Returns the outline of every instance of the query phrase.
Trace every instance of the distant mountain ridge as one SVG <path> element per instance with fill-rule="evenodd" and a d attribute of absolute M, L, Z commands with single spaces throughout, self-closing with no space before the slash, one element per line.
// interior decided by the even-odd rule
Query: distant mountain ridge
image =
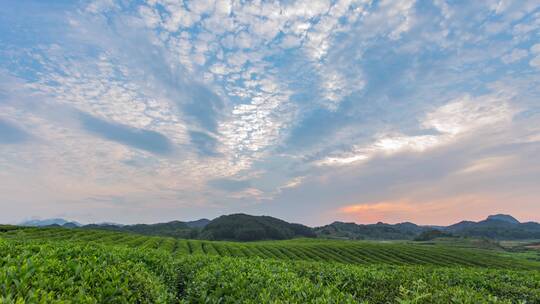
<path fill-rule="evenodd" d="M 535 222 L 521 223 L 512 216 L 504 214 L 489 215 L 486 219 L 478 222 L 470 221 L 464 221 L 448 226 L 421 226 L 411 223 L 387 224 L 381 223 L 364 225 L 360 224 L 335 222 L 329 225 L 315 228 L 316 233 L 321 237 L 332 238 L 363 239 L 374 239 L 372 240 L 385 239 L 391 240 L 398 239 L 409 240 L 431 236 L 447 237 L 451 236 L 464 237 L 476 237 L 502 240 L 525 239 L 540 239 L 540 224 Z M 436 233 L 432 230 L 439 231 L 443 233 Z"/>
<path fill-rule="evenodd" d="M 190 239 L 229 240 L 246 241 L 287 239 L 301 237 L 315 237 L 360 240 L 405 240 L 424 239 L 434 237 L 465 237 L 486 238 L 502 240 L 540 239 L 540 224 L 533 222 L 521 223 L 511 215 L 501 214 L 490 215 L 484 220 L 478 222 L 470 221 L 463 221 L 447 226 L 423 226 L 408 222 L 393 224 L 388 224 L 380 222 L 375 224 L 359 224 L 336 221 L 328 225 L 312 228 L 299 224 L 289 223 L 280 219 L 268 216 L 256 216 L 244 214 L 223 215 L 213 220 L 201 219 L 193 221 L 173 221 L 164 223 L 125 225 L 109 223 L 83 225 L 58 218 L 52 219 L 29 220 L 20 224 L 24 226 L 51 226 L 68 228 L 109 230 L 159 236 L 165 236 Z"/>
<path fill-rule="evenodd" d="M 205 218 L 197 220 L 185 222 L 188 227 L 193 228 L 203 228 L 210 223 L 210 220 Z"/>
<path fill-rule="evenodd" d="M 32 219 L 24 221 L 19 224 L 21 226 L 30 226 L 37 227 L 46 226 L 57 225 L 61 226 L 65 225 L 72 226 L 78 226 L 76 227 L 83 226 L 79 223 L 74 221 L 68 221 L 64 219 L 60 218 L 53 218 L 49 219 Z"/>
<path fill-rule="evenodd" d="M 410 222 L 395 224 L 393 225 L 380 222 L 376 224 L 358 224 L 350 222 L 348 223 L 336 221 L 329 225 L 313 228 L 318 236 L 326 238 L 351 239 L 356 240 L 377 240 L 381 239 L 392 240 L 403 240 L 412 239 L 430 228 L 419 226 Z"/>
<path fill-rule="evenodd" d="M 535 222 L 522 223 L 510 215 L 499 214 L 495 215 L 491 215 L 485 220 L 477 222 L 463 222 L 446 227 L 445 230 L 459 236 L 476 237 L 483 237 L 493 239 L 505 240 L 520 239 L 540 239 L 540 224 Z"/>
<path fill-rule="evenodd" d="M 119 231 L 136 233 L 145 235 L 166 236 L 178 238 L 197 238 L 200 232 L 211 220 L 206 219 L 198 219 L 200 220 L 186 222 L 178 221 L 173 221 L 164 223 L 148 224 L 121 225 L 109 224 L 91 224 L 80 227 L 86 229 L 97 229 Z"/>
<path fill-rule="evenodd" d="M 516 219 L 510 215 L 502 214 L 498 214 L 494 215 L 491 215 L 487 217 L 487 220 L 495 220 L 502 221 L 513 224 L 520 224 L 520 222 Z"/>

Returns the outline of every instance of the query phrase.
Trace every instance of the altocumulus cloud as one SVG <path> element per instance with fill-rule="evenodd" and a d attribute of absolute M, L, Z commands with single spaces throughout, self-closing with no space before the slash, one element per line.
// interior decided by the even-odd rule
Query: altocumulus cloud
<path fill-rule="evenodd" d="M 173 146 L 169 139 L 160 133 L 154 131 L 136 128 L 121 124 L 110 122 L 93 116 L 86 113 L 80 113 L 79 117 L 82 124 L 83 129 L 102 138 L 113 141 L 135 148 L 158 154 L 167 154 L 173 151 Z"/>

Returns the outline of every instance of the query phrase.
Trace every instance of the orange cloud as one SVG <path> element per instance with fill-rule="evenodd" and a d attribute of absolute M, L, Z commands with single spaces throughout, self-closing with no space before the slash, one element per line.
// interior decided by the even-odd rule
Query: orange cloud
<path fill-rule="evenodd" d="M 486 195 L 482 196 L 478 195 L 466 195 L 449 198 L 443 198 L 433 199 L 429 201 L 406 199 L 352 204 L 341 207 L 334 212 L 334 216 L 337 216 L 343 220 L 352 221 L 359 223 L 375 223 L 380 221 L 390 223 L 395 223 L 409 221 L 419 224 L 436 224 L 443 225 L 452 224 L 462 220 L 474 220 L 476 221 L 484 219 L 490 214 L 499 213 L 512 213 L 509 207 L 508 200 L 502 200 Z M 528 217 L 514 211 L 513 215 L 525 219 Z"/>
<path fill-rule="evenodd" d="M 416 208 L 411 202 L 405 201 L 393 201 L 362 204 L 356 204 L 345 206 L 339 209 L 338 213 L 344 214 L 346 217 L 354 219 L 361 222 L 370 223 L 397 217 L 407 214 L 414 213 Z"/>

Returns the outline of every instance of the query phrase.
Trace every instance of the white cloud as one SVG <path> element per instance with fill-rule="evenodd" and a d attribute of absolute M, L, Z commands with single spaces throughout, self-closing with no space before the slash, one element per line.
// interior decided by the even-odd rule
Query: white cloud
<path fill-rule="evenodd" d="M 65 182 L 76 169 L 88 177 L 82 184 L 89 189 L 82 192 L 109 195 L 121 193 L 134 197 L 144 197 L 126 178 L 134 176 L 137 186 L 174 202 L 178 191 L 185 191 L 186 201 L 207 202 L 215 198 L 204 186 L 208 179 L 249 173 L 285 147 L 292 127 L 302 123 L 299 118 L 313 110 L 321 110 L 333 118 L 321 123 L 321 139 L 305 155 L 289 153 L 295 167 L 312 167 L 306 159 L 324 158 L 317 163 L 331 166 L 358 163 L 378 157 L 407 153 L 421 154 L 434 149 L 507 127 L 517 108 L 536 104 L 528 97 L 538 95 L 532 80 L 512 73 L 527 89 L 508 84 L 514 95 L 506 99 L 501 92 L 488 96 L 459 98 L 419 116 L 418 131 L 409 134 L 411 120 L 426 104 L 492 88 L 482 75 L 501 76 L 485 61 L 497 58 L 508 64 L 521 60 L 540 68 L 540 44 L 521 49 L 535 40 L 540 14 L 531 9 L 535 1 L 474 3 L 467 7 L 434 0 L 440 12 L 417 11 L 416 1 L 337 0 L 333 1 L 191 1 L 147 0 L 145 5 L 103 0 L 92 2 L 82 12 L 70 16 L 72 32 L 52 38 L 58 44 L 35 57 L 40 69 L 29 87 L 46 95 L 61 106 L 67 106 L 119 123 L 161 132 L 180 147 L 182 155 L 158 157 L 62 128 L 39 116 L 28 116 L 38 129 L 36 133 L 56 144 L 33 155 L 30 149 L 18 153 L 32 162 L 46 161 L 57 168 L 57 181 Z M 216 122 L 216 156 L 205 158 L 194 153 L 188 132 L 201 127 L 184 118 L 181 90 L 190 89 L 190 80 L 209 88 L 224 102 Z M 269 198 L 268 193 L 281 195 L 280 190 L 303 186 L 310 176 L 272 183 L 273 192 L 264 187 L 249 189 L 234 199 Z M 393 83 L 375 79 L 372 88 L 369 68 L 385 73 L 388 67 L 386 51 L 398 61 L 405 60 L 403 75 Z M 502 42 L 489 40 L 487 28 L 493 33 L 511 32 L 514 39 Z M 113 178 L 121 174 L 117 189 L 93 185 Z M 14 167 L 17 151 L 1 151 L 12 158 L 0 165 Z M 75 37 L 77 44 L 64 43 L 64 36 Z M 373 54 L 378 56 L 371 67 L 365 65 Z M 10 116 L 24 118 L 23 114 L 11 109 Z M 69 163 L 83 163 L 87 158 L 89 166 L 77 165 L 70 168 Z M 342 115 L 343 122 L 332 122 L 334 115 Z M 40 51 L 23 49 L 18 54 L 35 53 Z M 284 176 L 296 176 L 298 172 L 287 171 Z M 144 169 L 134 169 L 133 164 L 144 164 Z M 347 113 L 341 110 L 347 96 Z M 61 53 L 70 47 L 79 51 Z M 527 137 L 534 141 L 538 136 L 532 133 Z M 25 62 L 16 58 L 5 62 Z M 87 47 L 93 52 L 79 52 Z M 60 153 L 63 159 L 53 160 Z"/>
<path fill-rule="evenodd" d="M 520 60 L 528 56 L 528 51 L 523 49 L 516 49 L 512 50 L 512 52 L 505 55 L 500 59 L 506 64 L 509 64 Z"/>
<path fill-rule="evenodd" d="M 444 134 L 456 135 L 502 122 L 509 122 L 513 116 L 514 112 L 508 103 L 497 98 L 485 100 L 484 98 L 480 98 L 474 99 L 468 96 L 466 96 L 455 101 L 449 103 L 428 114 L 422 123 L 422 126 L 427 129 L 432 128 Z"/>
<path fill-rule="evenodd" d="M 530 60 L 529 64 L 531 64 L 529 65 L 538 69 L 540 69 L 540 55 L 537 56 Z"/>
<path fill-rule="evenodd" d="M 515 160 L 513 156 L 497 156 L 493 157 L 488 157 L 473 161 L 464 168 L 458 171 L 457 174 L 473 174 L 481 172 L 487 172 L 495 170 L 501 170 L 505 166 Z"/>
<path fill-rule="evenodd" d="M 198 1 L 192 1 L 188 2 L 188 7 L 193 13 L 201 15 L 201 14 L 210 13 L 214 10 L 215 6 L 215 1 L 213 0 L 202 0 Z"/>
<path fill-rule="evenodd" d="M 253 48 L 256 44 L 258 39 L 254 37 L 247 33 L 248 32 L 243 31 L 236 35 L 234 40 L 237 47 L 247 49 Z"/>
<path fill-rule="evenodd" d="M 414 21 L 413 16 L 413 7 L 416 1 L 412 0 L 413 1 L 398 1 L 399 5 L 394 6 L 389 11 L 388 17 L 395 19 L 399 18 L 400 20 L 396 27 L 390 32 L 389 37 L 392 39 L 396 39 L 400 38 L 401 34 L 408 31 L 411 27 Z M 396 3 L 393 1 L 386 1 L 383 5 L 392 3 Z"/>
<path fill-rule="evenodd" d="M 285 48 L 292 48 L 300 46 L 301 42 L 301 39 L 294 35 L 286 35 L 283 39 L 281 43 L 281 46 Z"/>
<path fill-rule="evenodd" d="M 379 35 L 383 35 L 393 40 L 399 39 L 403 33 L 407 32 L 411 28 L 415 21 L 414 14 L 414 6 L 416 2 L 415 0 L 394 1 L 389 0 L 379 1 L 375 10 L 367 13 L 363 22 L 365 29 L 365 35 L 372 37 Z"/>
<path fill-rule="evenodd" d="M 154 28 L 161 24 L 161 18 L 158 12 L 153 9 L 146 6 L 141 6 L 139 9 L 139 13 L 141 17 L 147 26 L 151 28 Z"/>
<path fill-rule="evenodd" d="M 230 1 L 228 0 L 217 0 L 216 3 L 216 14 L 222 16 L 228 16 L 231 12 L 232 6 Z"/>
<path fill-rule="evenodd" d="M 337 166 L 366 161 L 378 155 L 391 155 L 396 153 L 409 152 L 420 153 L 444 145 L 450 144 L 457 141 L 460 136 L 466 136 L 484 129 L 495 130 L 504 126 L 510 122 L 515 112 L 507 103 L 492 96 L 487 96 L 475 99 L 466 96 L 450 102 L 427 114 L 420 124 L 425 129 L 433 129 L 441 133 L 434 135 L 423 135 L 409 136 L 401 134 L 387 134 L 378 136 L 374 142 L 368 145 L 355 145 L 350 152 L 327 157 L 315 163 L 319 165 L 326 166 Z"/>
<path fill-rule="evenodd" d="M 115 1 L 113 0 L 94 0 L 88 4 L 85 10 L 91 13 L 97 14 L 98 13 L 112 9 L 116 7 Z"/>
<path fill-rule="evenodd" d="M 170 32 L 174 32 L 179 31 L 180 27 L 187 28 L 192 26 L 192 25 L 200 20 L 200 16 L 193 14 L 188 11 L 181 5 L 177 3 L 171 3 L 164 5 L 169 13 L 168 17 L 166 18 L 163 26 L 166 30 Z"/>
<path fill-rule="evenodd" d="M 540 69 L 540 43 L 538 43 L 534 45 L 530 48 L 531 53 L 535 55 L 529 62 L 530 66 Z"/>

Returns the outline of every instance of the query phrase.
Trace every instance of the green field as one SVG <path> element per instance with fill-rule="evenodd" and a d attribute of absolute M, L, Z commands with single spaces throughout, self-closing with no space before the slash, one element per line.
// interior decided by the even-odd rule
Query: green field
<path fill-rule="evenodd" d="M 540 303 L 540 264 L 534 255 L 445 244 L 417 244 L 401 242 L 368 242 L 307 239 L 245 243 L 184 240 L 162 237 L 151 237 L 125 233 L 76 229 L 48 228 L 34 228 L 14 229 L 9 228 L 0 233 L 0 303 L 258 303 Z"/>

